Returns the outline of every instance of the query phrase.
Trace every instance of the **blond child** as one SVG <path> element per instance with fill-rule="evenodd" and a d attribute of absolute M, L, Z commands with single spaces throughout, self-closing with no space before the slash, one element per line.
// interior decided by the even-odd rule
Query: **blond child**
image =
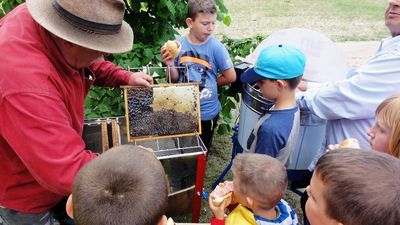
<path fill-rule="evenodd" d="M 236 74 L 228 52 L 222 43 L 212 36 L 215 26 L 217 15 L 217 7 L 214 0 L 189 0 L 188 5 L 188 16 L 185 21 L 189 29 L 189 34 L 181 37 L 176 40 L 181 44 L 181 49 L 176 59 L 163 47 L 161 50 L 162 60 L 164 64 L 168 66 L 169 78 L 174 82 L 200 82 L 200 103 L 202 132 L 201 137 L 207 149 L 210 149 L 214 130 L 218 117 L 218 115 L 221 110 L 221 105 L 218 99 L 218 86 L 230 84 L 236 80 Z M 188 67 L 189 81 L 187 78 L 185 69 L 179 70 L 173 66 Z"/>
<path fill-rule="evenodd" d="M 388 153 L 400 159 L 400 92 L 391 96 L 386 99 L 377 107 L 375 115 L 376 115 L 376 120 L 374 126 L 369 129 L 368 134 L 370 141 L 371 149 L 375 150 Z"/>
<path fill-rule="evenodd" d="M 301 80 L 305 66 L 305 55 L 299 50 L 293 47 L 286 45 L 275 45 L 267 47 L 261 51 L 253 68 L 246 70 L 241 76 L 241 80 L 247 83 L 251 83 L 255 82 L 264 97 L 274 102 L 272 108 L 262 115 L 255 126 L 247 141 L 247 146 L 244 146 L 246 152 L 266 154 L 278 159 L 287 167 L 290 163 L 290 157 L 296 146 L 300 125 L 300 112 L 295 100 L 295 91 L 297 86 Z"/>
<path fill-rule="evenodd" d="M 375 122 L 374 126 L 369 129 L 367 133 L 370 139 L 370 145 L 372 150 L 374 150 L 387 153 L 396 157 L 400 159 L 400 92 L 387 98 L 382 102 L 378 106 L 376 110 L 375 117 Z M 328 152 L 339 149 L 344 147 L 336 143 L 335 145 L 329 145 L 327 151 Z M 302 197 L 302 208 L 304 212 L 304 203 L 308 197 L 306 192 Z M 308 217 L 308 213 L 303 213 L 305 219 L 309 218 Z M 361 148 L 358 146 L 348 146 L 351 148 Z"/>
<path fill-rule="evenodd" d="M 126 225 L 163 225 L 167 224 L 167 220 L 164 214 L 167 209 L 168 197 L 164 169 L 159 161 L 151 150 L 131 145 L 126 145 L 113 148 L 91 161 L 80 170 L 74 182 L 72 193 L 67 202 L 66 209 L 69 216 L 74 219 L 75 225 L 107 225 L 111 224 Z"/>
<path fill-rule="evenodd" d="M 235 157 L 232 168 L 233 176 L 233 184 L 230 189 L 225 187 L 230 183 L 225 183 L 210 194 L 209 203 L 210 208 L 214 215 L 211 221 L 211 225 L 220 225 L 224 224 L 231 225 L 245 225 L 249 224 L 254 225 L 270 225 L 274 224 L 293 225 L 298 225 L 298 221 L 296 213 L 291 209 L 287 202 L 282 199 L 286 191 L 288 182 L 286 170 L 282 163 L 276 159 L 266 155 L 260 154 L 249 153 L 247 154 L 240 154 Z M 233 197 L 225 199 L 219 206 L 213 200 L 229 191 L 233 192 Z M 233 208 L 224 222 L 224 213 L 229 204 Z M 217 190 L 220 188 L 226 189 L 223 193 Z"/>
<path fill-rule="evenodd" d="M 387 98 L 382 102 L 378 106 L 375 112 L 375 124 L 369 129 L 367 133 L 369 137 L 371 149 L 376 151 L 385 152 L 394 156 L 400 159 L 400 96 L 400 92 Z M 329 145 L 327 151 L 335 150 L 336 149 L 344 147 L 336 143 L 335 145 Z M 352 148 L 359 148 L 359 146 L 355 147 L 349 146 Z"/>
<path fill-rule="evenodd" d="M 400 171 L 400 160 L 390 155 L 375 151 L 371 151 L 356 149 L 339 149 L 341 150 L 331 151 L 322 156 L 318 161 L 309 186 L 306 189 L 309 197 L 306 204 L 306 211 L 308 220 L 311 225 L 375 225 L 379 224 L 392 225 L 398 224 L 400 220 L 400 212 L 398 207 L 400 204 L 400 180 L 398 175 Z"/>

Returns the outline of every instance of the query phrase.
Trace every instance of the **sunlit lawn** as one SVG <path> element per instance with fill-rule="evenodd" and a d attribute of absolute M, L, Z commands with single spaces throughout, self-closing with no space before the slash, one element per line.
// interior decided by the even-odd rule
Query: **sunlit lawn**
<path fill-rule="evenodd" d="M 372 40 L 378 40 L 388 35 L 387 31 L 384 25 L 384 11 L 387 5 L 388 0 L 224 0 L 232 20 L 231 26 L 227 27 L 219 22 L 215 33 L 218 35 L 224 34 L 230 37 L 240 38 L 253 36 L 257 34 L 269 35 L 275 31 L 286 28 L 295 27 L 300 27 L 315 30 L 323 33 L 335 41 L 349 41 Z"/>

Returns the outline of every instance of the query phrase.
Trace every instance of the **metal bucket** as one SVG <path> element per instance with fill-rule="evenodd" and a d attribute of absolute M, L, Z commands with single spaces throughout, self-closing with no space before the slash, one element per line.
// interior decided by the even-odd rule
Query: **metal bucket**
<path fill-rule="evenodd" d="M 269 110 L 274 103 L 272 101 L 268 100 L 263 97 L 261 92 L 257 89 L 252 84 L 244 83 L 243 86 L 242 99 L 240 108 L 240 112 L 238 132 L 238 140 L 242 148 L 246 148 L 247 140 L 251 132 L 259 118 L 263 114 L 268 110 Z"/>

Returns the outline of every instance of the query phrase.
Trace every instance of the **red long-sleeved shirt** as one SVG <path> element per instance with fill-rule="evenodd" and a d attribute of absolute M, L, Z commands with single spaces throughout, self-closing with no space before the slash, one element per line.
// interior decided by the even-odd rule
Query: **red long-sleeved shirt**
<path fill-rule="evenodd" d="M 213 218 L 212 216 L 210 225 L 224 225 L 225 224 L 225 220 L 223 219 L 218 219 L 214 217 Z"/>
<path fill-rule="evenodd" d="M 77 172 L 83 165 L 97 155 L 85 149 L 85 145 L 81 137 L 84 123 L 84 98 L 93 83 L 105 86 L 117 86 L 128 83 L 129 73 L 109 62 L 103 61 L 96 63 L 88 69 L 78 71 L 69 66 L 64 59 L 47 31 L 35 22 L 29 13 L 24 3 L 15 9 L 0 21 L 0 192 L 0 205 L 8 208 L 27 213 L 39 213 L 47 210 L 58 202 L 62 197 L 70 194 L 74 178 Z M 91 73 L 95 76 L 94 80 L 87 79 Z"/>

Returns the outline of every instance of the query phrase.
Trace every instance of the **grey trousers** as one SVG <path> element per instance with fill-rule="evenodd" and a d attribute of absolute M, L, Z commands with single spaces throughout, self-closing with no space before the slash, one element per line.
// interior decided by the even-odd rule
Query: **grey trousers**
<path fill-rule="evenodd" d="M 35 214 L 28 214 L 20 212 L 6 208 L 0 206 L 0 225 L 54 225 L 58 224 L 54 222 L 53 216 L 51 212 L 49 211 L 43 213 Z"/>

